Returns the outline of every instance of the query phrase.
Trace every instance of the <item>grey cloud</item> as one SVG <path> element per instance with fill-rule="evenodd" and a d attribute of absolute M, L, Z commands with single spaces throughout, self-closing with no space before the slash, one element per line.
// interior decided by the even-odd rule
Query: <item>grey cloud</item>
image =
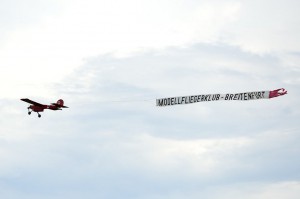
<path fill-rule="evenodd" d="M 174 48 L 159 52 L 148 52 L 125 58 L 115 58 L 111 56 L 101 56 L 90 59 L 77 71 L 63 82 L 53 86 L 57 91 L 57 95 L 62 97 L 70 108 L 60 112 L 45 111 L 41 119 L 26 114 L 26 105 L 21 102 L 1 101 L 1 124 L 0 159 L 3 163 L 0 167 L 0 193 L 8 198 L 67 198 L 92 198 L 96 197 L 113 198 L 182 198 L 221 198 L 222 193 L 241 195 L 249 192 L 243 185 L 253 187 L 255 193 L 259 193 L 256 187 L 262 184 L 269 184 L 299 181 L 299 176 L 295 174 L 300 163 L 297 157 L 299 153 L 299 129 L 298 120 L 299 116 L 298 85 L 291 86 L 283 82 L 290 75 L 281 75 L 286 69 L 275 55 L 259 56 L 244 52 L 237 48 L 223 44 L 217 45 L 198 44 L 190 47 L 178 49 Z M 155 107 L 155 97 L 191 94 L 238 92 L 265 89 L 273 89 L 287 86 L 290 94 L 279 98 L 250 102 L 214 102 L 164 108 Z M 236 186 L 243 186 L 242 193 L 232 193 Z M 138 100 L 152 99 L 146 102 Z"/>
<path fill-rule="evenodd" d="M 155 98 L 168 96 L 213 93 L 241 92 L 245 91 L 274 89 L 284 87 L 292 88 L 291 93 L 296 89 L 285 83 L 286 78 L 292 77 L 276 56 L 259 56 L 243 52 L 237 48 L 224 45 L 196 45 L 189 48 L 181 49 L 172 48 L 159 53 L 151 52 L 131 57 L 119 59 L 108 56 L 100 57 L 89 60 L 77 73 L 78 74 L 58 87 L 62 89 L 62 93 L 68 93 L 75 100 L 78 96 L 78 105 L 85 108 L 83 114 L 90 111 L 95 115 L 102 116 L 100 121 L 106 121 L 112 115 L 119 123 L 118 127 L 123 124 L 122 120 L 125 117 L 131 120 L 130 124 L 138 125 L 143 123 L 142 128 L 147 126 L 151 129 L 166 127 L 162 132 L 158 131 L 160 135 L 188 137 L 192 134 L 197 137 L 216 135 L 221 131 L 225 131 L 222 136 L 244 133 L 248 134 L 255 130 L 263 128 L 267 129 L 276 125 L 280 125 L 280 115 L 286 117 L 286 111 L 296 111 L 291 109 L 291 99 L 285 97 L 276 99 L 251 102 L 227 102 L 205 103 L 167 108 L 155 108 Z M 236 121 L 240 121 L 240 125 L 236 125 Z M 182 131 L 188 131 L 180 136 Z M 293 101 L 295 107 L 297 102 Z"/>

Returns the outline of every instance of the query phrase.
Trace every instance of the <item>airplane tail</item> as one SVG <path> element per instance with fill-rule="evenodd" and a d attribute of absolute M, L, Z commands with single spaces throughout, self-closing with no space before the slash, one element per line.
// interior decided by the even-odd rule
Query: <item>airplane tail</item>
<path fill-rule="evenodd" d="M 64 106 L 64 101 L 61 99 L 60 99 L 56 102 L 58 103 L 51 103 L 54 105 L 60 108 L 69 108 L 66 106 Z"/>
<path fill-rule="evenodd" d="M 61 99 L 60 98 L 57 102 L 57 103 L 59 106 L 63 106 L 64 105 L 64 101 Z"/>

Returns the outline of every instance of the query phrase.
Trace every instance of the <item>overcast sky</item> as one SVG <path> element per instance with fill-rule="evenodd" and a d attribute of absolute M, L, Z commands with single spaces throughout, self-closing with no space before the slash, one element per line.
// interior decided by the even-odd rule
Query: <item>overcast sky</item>
<path fill-rule="evenodd" d="M 125 199 L 230 199 L 234 198 L 255 199 L 298 199 L 300 195 L 300 108 L 300 17 L 299 12 L 300 2 L 296 0 L 118 0 L 111 1 L 103 0 L 26 0 L 0 0 L 0 199 L 84 199 L 88 198 Z M 156 107 L 155 98 L 201 94 L 272 90 L 285 87 L 289 94 L 278 98 L 243 102 L 233 101 L 206 102 L 188 105 L 165 107 Z M 47 105 L 62 98 L 70 108 L 58 112 L 46 110 L 39 119 L 36 113 L 27 115 L 27 104 L 18 99 L 26 97 Z"/>

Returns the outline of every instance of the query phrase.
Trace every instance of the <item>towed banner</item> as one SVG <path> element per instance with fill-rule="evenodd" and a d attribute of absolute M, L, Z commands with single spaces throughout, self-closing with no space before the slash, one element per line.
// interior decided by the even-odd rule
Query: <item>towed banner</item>
<path fill-rule="evenodd" d="M 213 94 L 193 95 L 189 96 L 173 97 L 156 99 L 156 106 L 167 106 L 184 104 L 188 104 L 200 102 L 213 101 L 217 101 L 224 100 L 228 101 L 235 100 L 246 101 L 250 100 L 267 99 L 280 96 L 287 94 L 287 91 L 283 88 L 279 89 L 278 89 L 271 91 L 263 91 L 249 92 L 239 93 L 229 94 L 231 93 L 223 94 Z"/>

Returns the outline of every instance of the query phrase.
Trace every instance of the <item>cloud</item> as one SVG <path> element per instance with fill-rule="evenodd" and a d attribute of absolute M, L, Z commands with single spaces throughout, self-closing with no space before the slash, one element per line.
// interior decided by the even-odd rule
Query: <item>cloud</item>
<path fill-rule="evenodd" d="M 192 198 L 220 198 L 246 195 L 251 199 L 277 194 L 278 199 L 285 194 L 291 199 L 299 192 L 297 171 L 299 167 L 298 120 L 299 110 L 292 108 L 298 106 L 297 84 L 292 86 L 289 95 L 269 100 L 250 102 L 203 103 L 167 108 L 156 108 L 154 102 L 155 96 L 215 92 L 237 92 L 257 88 L 263 85 L 267 88 L 284 84 L 285 76 L 280 75 L 282 67 L 277 57 L 267 56 L 259 56 L 244 52 L 237 48 L 221 44 L 217 45 L 199 44 L 184 48 L 171 48 L 158 52 L 152 51 L 129 57 L 118 58 L 108 55 L 91 58 L 79 69 L 61 83 L 52 85 L 52 90 L 64 99 L 70 109 L 59 112 L 44 111 L 41 119 L 34 115 L 28 116 L 26 112 L 26 106 L 22 101 L 1 100 L 0 179 L 1 195 L 5 197 L 17 198 L 21 196 L 25 198 L 67 198 L 97 197 L 114 198 L 182 198 L 188 196 Z M 244 68 L 233 67 L 236 62 Z M 147 101 L 138 101 L 151 98 L 154 100 Z"/>
<path fill-rule="evenodd" d="M 208 2 L 188 1 L 160 1 L 159 6 L 157 1 L 98 2 L 94 1 L 77 2 L 61 8 L 59 15 L 51 12 L 31 20 L 31 26 L 21 27 L 17 25 L 1 49 L 4 54 L 1 90 L 4 96 L 0 100 L 0 195 L 5 198 L 90 198 L 94 197 L 109 198 L 244 198 L 251 199 L 258 198 L 293 199 L 299 196 L 298 156 L 299 152 L 299 86 L 298 53 L 296 48 L 287 45 L 282 52 L 278 48 L 282 43 L 271 45 L 255 39 L 257 32 L 249 34 L 250 42 L 239 33 L 245 26 L 241 25 L 254 15 L 258 5 L 244 1 L 212 1 Z M 248 102 L 214 102 L 164 108 L 155 107 L 155 98 L 196 94 L 238 92 L 275 89 L 285 87 L 290 94 L 278 98 Z M 63 98 L 70 108 L 63 111 L 45 111 L 40 119 L 34 114 L 28 117 L 25 103 L 17 99 L 26 96 L 45 104 Z M 258 24 L 252 23 L 253 31 L 257 31 Z M 246 7 L 250 13 L 244 14 Z M 231 29 L 235 24 L 238 29 Z"/>
<path fill-rule="evenodd" d="M 299 15 L 296 8 L 299 6 L 299 2 L 294 0 L 286 1 L 272 1 L 266 0 L 264 1 L 240 1 L 240 6 L 238 20 L 234 23 L 229 25 L 224 31 L 228 33 L 229 37 L 225 38 L 229 43 L 237 45 L 248 51 L 260 54 L 271 53 L 279 53 L 299 51 L 299 41 L 297 36 L 299 33 Z"/>
<path fill-rule="evenodd" d="M 62 4 L 54 1 L 47 1 L 47 9 L 36 1 L 31 2 L 36 6 L 26 7 L 21 7 L 22 26 L 17 14 L 17 9 L 4 3 L 3 8 L 9 8 L 2 14 L 12 22 L 7 23 L 6 36 L 1 42 L 1 90 L 5 91 L 7 97 L 17 97 L 38 92 L 46 98 L 52 95 L 49 85 L 60 81 L 85 63 L 84 59 L 110 53 L 116 56 L 129 56 L 142 51 L 163 49 L 172 46 L 189 46 L 195 43 L 225 43 L 230 46 L 236 46 L 253 53 L 263 54 L 268 53 L 281 53 L 279 57 L 285 64 L 291 64 L 291 59 L 298 59 L 292 52 L 297 52 L 298 41 L 294 39 L 298 35 L 297 24 L 297 13 L 294 9 L 297 5 L 296 1 L 280 2 L 263 1 L 263 5 L 268 5 L 268 10 L 264 10 L 265 7 L 256 1 L 247 2 L 243 1 L 205 1 L 201 2 L 189 1 L 178 1 L 170 3 L 169 1 L 118 1 L 114 2 L 94 1 L 90 0 L 84 2 L 78 1 L 74 2 L 64 1 Z M 299 68 L 297 65 L 293 64 L 293 68 Z M 10 86 L 3 86 L 6 82 Z"/>
<path fill-rule="evenodd" d="M 186 140 L 175 140 L 150 136 L 146 132 L 133 135 L 125 131 L 98 129 L 82 131 L 79 124 L 72 128 L 65 128 L 62 132 L 52 128 L 51 132 L 47 131 L 48 126 L 40 127 L 35 133 L 25 140 L 19 141 L 11 140 L 5 147 L 6 160 L 1 154 L 1 161 L 6 163 L 1 165 L 2 194 L 10 194 L 18 196 L 22 194 L 26 197 L 38 198 L 45 195 L 50 198 L 74 196 L 76 198 L 80 198 L 87 194 L 89 196 L 105 196 L 109 198 L 124 196 L 126 198 L 145 198 L 154 196 L 159 198 L 171 196 L 181 198 L 186 194 L 192 198 L 196 198 L 203 194 L 205 198 L 220 198 L 225 195 L 229 196 L 246 194 L 254 198 L 279 191 L 278 187 L 285 187 L 282 192 L 294 190 L 294 194 L 298 194 L 299 188 L 296 180 L 298 176 L 293 175 L 297 170 L 299 163 L 296 158 L 299 151 L 290 149 L 297 149 L 297 132 L 282 135 L 279 131 L 250 137 L 218 138 Z M 287 160 L 278 165 L 278 159 Z M 61 128 L 62 124 L 57 124 L 57 129 Z M 284 168 L 294 165 L 287 170 Z M 290 194 L 289 199 L 295 196 Z M 12 193 L 6 192 L 10 189 Z M 3 142 L 0 147 L 3 149 Z"/>
<path fill-rule="evenodd" d="M 298 60 L 294 53 L 299 51 L 297 37 L 299 31 L 297 27 L 297 1 L 279 1 L 275 2 L 267 1 L 225 1 L 176 1 L 171 3 L 167 0 L 161 1 L 118 1 L 110 2 L 89 0 L 72 2 L 68 1 L 47 1 L 42 5 L 34 0 L 23 6 L 14 7 L 11 3 L 4 3 L 1 7 L 6 9 L 1 13 L 5 19 L 5 37 L 2 37 L 0 50 L 1 58 L 1 90 L 5 91 L 7 97 L 17 97 L 34 93 L 40 93 L 44 98 L 52 95 L 49 85 L 60 81 L 85 63 L 84 59 L 110 53 L 116 56 L 129 56 L 142 51 L 163 49 L 172 46 L 189 46 L 195 43 L 225 43 L 230 46 L 235 46 L 256 54 L 276 53 L 285 65 L 293 64 L 293 68 L 300 68 L 289 60 Z M 17 0 L 13 5 L 20 5 Z M 293 83 L 300 82 L 296 79 Z"/>
<path fill-rule="evenodd" d="M 175 3 L 167 1 L 118 1 L 114 2 L 96 1 L 73 2 L 66 1 L 60 7 L 55 3 L 47 2 L 55 8 L 48 12 L 39 12 L 45 8 L 38 4 L 33 12 L 37 15 L 31 19 L 23 19 L 27 22 L 20 26 L 18 22 L 11 24 L 16 24 L 14 28 L 10 29 L 0 48 L 2 70 L 1 82 L 9 82 L 10 88 L 1 87 L 8 96 L 16 96 L 11 90 L 21 91 L 26 90 L 31 93 L 41 90 L 50 91 L 47 87 L 48 83 L 58 82 L 75 69 L 82 65 L 84 59 L 102 54 L 111 53 L 121 57 L 145 49 L 162 49 L 169 46 L 182 46 L 196 41 L 200 42 L 215 41 L 221 28 L 232 21 L 239 6 L 229 3 L 214 4 L 177 1 Z M 22 9 L 25 16 L 29 16 L 30 9 Z M 23 87 L 24 84 L 34 85 L 31 88 Z M 42 84 L 43 88 L 32 88 Z M 18 12 L 11 8 L 12 13 Z M 14 20 L 13 15 L 9 19 Z"/>
<path fill-rule="evenodd" d="M 237 48 L 224 45 L 206 45 L 200 44 L 185 48 L 172 48 L 158 53 L 150 52 L 127 58 L 115 58 L 111 56 L 101 56 L 88 60 L 84 66 L 62 84 L 57 85 L 57 89 L 68 98 L 76 100 L 79 107 L 84 107 L 95 104 L 90 111 L 102 115 L 103 110 L 113 110 L 112 115 L 122 121 L 122 117 L 131 114 L 135 120 L 143 111 L 147 111 L 150 115 L 139 119 L 149 120 L 155 123 L 159 121 L 168 123 L 167 129 L 172 128 L 173 122 L 177 124 L 173 131 L 180 131 L 187 130 L 188 135 L 203 136 L 219 131 L 217 123 L 223 123 L 229 129 L 250 132 L 260 128 L 267 124 L 272 126 L 280 125 L 280 116 L 285 111 L 298 112 L 289 108 L 298 104 L 295 93 L 297 86 L 286 83 L 287 78 L 291 80 L 295 77 L 286 74 L 291 73 L 281 63 L 277 57 L 269 56 L 260 56 L 244 52 Z M 295 97 L 291 98 L 281 98 L 251 102 L 238 102 L 232 103 L 228 102 L 202 103 L 195 106 L 190 105 L 161 109 L 155 107 L 155 99 L 160 97 L 177 96 L 196 94 L 242 92 L 256 90 L 266 90 L 287 87 Z M 210 131 L 200 134 L 189 127 L 198 125 Z M 257 117 L 262 117 L 264 122 L 250 123 Z M 165 130 L 164 134 L 179 136 L 171 131 Z M 226 131 L 226 135 L 232 135 L 235 131 Z M 245 120 L 239 120 L 242 113 Z M 239 121 L 241 125 L 237 126 L 235 121 Z M 267 118 L 279 119 L 274 121 Z M 278 108 L 282 111 L 274 112 Z M 180 123 L 181 119 L 187 123 Z M 261 112 L 262 107 L 265 111 Z M 81 101 L 81 105 L 77 100 Z"/>
<path fill-rule="evenodd" d="M 228 187 L 227 186 L 228 190 L 224 190 L 224 189 L 218 191 L 215 198 L 223 198 L 242 197 L 248 199 L 274 198 L 277 199 L 289 198 L 292 199 L 297 198 L 299 195 L 299 182 L 297 181 L 287 181 L 285 182 L 273 183 L 265 184 L 261 184 L 257 186 L 253 184 L 245 184 L 241 186 L 236 186 Z"/>

